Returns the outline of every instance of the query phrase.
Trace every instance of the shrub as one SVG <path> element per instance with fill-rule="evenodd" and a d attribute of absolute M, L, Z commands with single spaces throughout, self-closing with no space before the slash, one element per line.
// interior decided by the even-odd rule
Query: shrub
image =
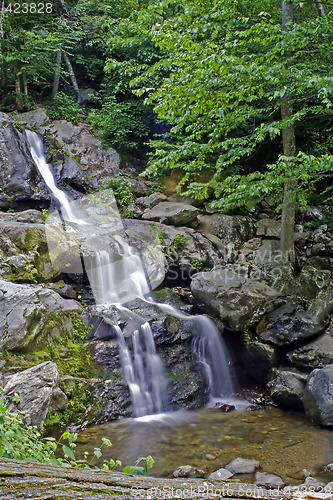
<path fill-rule="evenodd" d="M 69 121 L 75 124 L 77 124 L 80 118 L 82 110 L 79 105 L 75 102 L 73 98 L 63 92 L 58 92 L 48 110 L 48 114 L 51 119 L 59 120 L 61 119 Z"/>

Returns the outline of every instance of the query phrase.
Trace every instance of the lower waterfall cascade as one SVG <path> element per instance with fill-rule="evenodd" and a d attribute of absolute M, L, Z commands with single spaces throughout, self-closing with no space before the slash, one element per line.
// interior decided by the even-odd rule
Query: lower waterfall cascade
<path fill-rule="evenodd" d="M 206 381 L 210 402 L 223 398 L 227 398 L 235 394 L 234 382 L 228 362 L 228 354 L 220 333 L 212 320 L 204 315 L 192 316 L 182 312 L 172 306 L 155 302 L 151 296 L 151 289 L 156 287 L 163 281 L 164 271 L 160 256 L 156 258 L 156 272 L 149 276 L 139 252 L 129 244 L 112 191 L 83 196 L 81 200 L 73 200 L 63 191 L 57 187 L 51 165 L 47 163 L 42 138 L 34 132 L 26 129 L 26 136 L 32 157 L 42 178 L 61 209 L 52 212 L 46 224 L 46 231 L 51 262 L 64 272 L 87 273 L 97 308 L 104 309 L 114 309 L 124 315 L 131 300 L 138 299 L 159 308 L 162 312 L 193 323 L 193 340 L 192 345 L 195 360 L 198 364 Z M 163 413 L 169 411 L 167 378 L 163 362 L 156 350 L 153 333 L 150 325 L 143 317 L 133 314 L 134 324 L 132 334 L 126 338 L 116 321 L 113 326 L 118 342 L 123 377 L 129 388 L 132 404 L 132 412 L 134 417 Z"/>

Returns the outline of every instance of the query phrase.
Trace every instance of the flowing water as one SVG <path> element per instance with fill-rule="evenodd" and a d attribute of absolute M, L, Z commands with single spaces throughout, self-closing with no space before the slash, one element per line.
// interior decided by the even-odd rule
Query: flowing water
<path fill-rule="evenodd" d="M 111 306 L 132 319 L 133 333 L 126 339 L 116 322 L 114 327 L 117 334 L 124 378 L 129 387 L 132 398 L 133 415 L 141 418 L 118 421 L 91 427 L 80 434 L 78 452 L 91 449 L 100 444 L 102 437 L 108 437 L 114 445 L 104 450 L 104 458 L 121 459 L 125 465 L 132 465 L 139 456 L 151 454 L 156 461 L 151 473 L 156 476 L 170 476 L 177 466 L 188 464 L 202 468 L 209 474 L 239 456 L 260 460 L 261 470 L 280 475 L 287 484 L 298 484 L 304 481 L 303 469 L 328 481 L 333 478 L 322 474 L 323 466 L 333 461 L 333 435 L 330 431 L 313 427 L 302 414 L 287 412 L 273 408 L 246 412 L 244 400 L 234 399 L 235 388 L 228 364 L 228 356 L 220 334 L 211 320 L 204 316 L 191 317 L 168 305 L 155 303 L 150 296 L 150 287 L 141 257 L 128 243 L 113 196 L 94 194 L 79 201 L 74 201 L 56 186 L 51 166 L 46 162 L 42 140 L 34 132 L 26 131 L 32 156 L 51 193 L 61 205 L 61 214 L 54 212 L 46 229 L 52 263 L 64 272 L 87 272 L 97 306 L 111 314 Z M 185 411 L 168 414 L 167 384 L 162 362 L 155 349 L 154 338 L 149 324 L 141 317 L 126 308 L 126 304 L 134 298 L 153 304 L 165 313 L 193 323 L 193 353 L 205 376 L 212 403 L 222 398 L 236 404 L 237 410 L 227 413 L 208 408 L 193 412 Z M 150 282 L 157 286 L 163 279 L 161 260 L 150 275 Z M 252 482 L 253 477 L 241 478 Z"/>
<path fill-rule="evenodd" d="M 239 456 L 259 460 L 261 471 L 273 473 L 282 477 L 286 484 L 293 485 L 304 482 L 304 468 L 319 479 L 326 481 L 333 481 L 333 474 L 322 474 L 324 465 L 333 462 L 333 432 L 326 429 L 313 427 L 302 413 L 283 411 L 273 407 L 254 411 L 238 410 L 223 414 L 220 410 L 206 408 L 195 411 L 182 411 L 162 416 L 123 420 L 92 426 L 79 433 L 78 452 L 85 450 L 93 451 L 93 447 L 100 445 L 102 437 L 110 438 L 112 444 L 112 448 L 103 448 L 103 459 L 121 459 L 124 465 L 133 465 L 138 457 L 152 455 L 156 463 L 149 473 L 157 477 L 172 477 L 172 471 L 178 466 L 188 464 L 202 469 L 208 474 L 224 466 Z M 253 476 L 239 476 L 242 481 L 254 481 Z"/>
<path fill-rule="evenodd" d="M 126 314 L 126 304 L 136 298 L 159 307 L 163 312 L 193 323 L 193 355 L 202 370 L 211 402 L 234 395 L 235 391 L 232 375 L 228 363 L 229 356 L 220 333 L 213 322 L 206 316 L 192 316 L 182 313 L 170 305 L 159 304 L 153 301 L 150 294 L 152 286 L 139 253 L 129 245 L 123 229 L 113 194 L 108 197 L 104 191 L 102 195 L 95 194 L 78 201 L 72 199 L 56 186 L 51 165 L 46 161 L 42 139 L 33 131 L 25 131 L 31 153 L 40 173 L 51 192 L 60 205 L 61 215 L 54 211 L 50 218 L 47 231 L 50 256 L 55 266 L 60 263 L 64 272 L 83 272 L 83 266 L 87 274 L 96 303 L 101 311 L 113 307 Z M 169 408 L 168 401 L 167 379 L 161 359 L 156 351 L 153 333 L 148 322 L 144 318 L 132 316 L 134 323 L 132 337 L 126 340 L 118 324 L 114 325 L 118 340 L 123 376 L 129 388 L 132 402 L 132 412 L 135 417 L 166 412 Z M 153 281 L 155 287 L 163 278 Z M 161 268 L 159 258 L 155 267 Z M 57 231 L 52 231 L 52 222 Z M 66 253 L 66 245 L 70 247 Z"/>

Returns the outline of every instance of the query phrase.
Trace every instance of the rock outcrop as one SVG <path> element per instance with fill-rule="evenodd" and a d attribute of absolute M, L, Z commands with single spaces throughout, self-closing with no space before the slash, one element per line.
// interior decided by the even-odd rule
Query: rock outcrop
<path fill-rule="evenodd" d="M 311 421 L 316 425 L 320 425 L 324 426 L 333 427 L 333 363 L 320 369 L 316 369 L 309 375 L 305 389 L 303 399 L 304 408 Z"/>
<path fill-rule="evenodd" d="M 5 396 L 14 397 L 16 392 L 20 398 L 17 404 L 13 401 L 8 407 L 11 412 L 17 408 L 24 412 L 24 421 L 26 425 L 38 426 L 36 427 L 41 430 L 45 421 L 53 392 L 58 381 L 59 375 L 56 364 L 50 361 L 48 361 L 18 373 L 8 378 L 4 386 L 4 392 Z"/>

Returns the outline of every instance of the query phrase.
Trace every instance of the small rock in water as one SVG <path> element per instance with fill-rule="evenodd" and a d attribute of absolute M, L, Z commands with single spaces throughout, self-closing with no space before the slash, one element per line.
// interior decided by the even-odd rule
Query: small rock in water
<path fill-rule="evenodd" d="M 260 465 L 258 461 L 239 457 L 238 457 L 224 467 L 234 474 L 250 474 L 255 472 L 255 471 L 259 466 Z"/>
<path fill-rule="evenodd" d="M 204 477 L 205 473 L 203 470 L 194 467 L 189 465 L 185 465 L 183 466 L 179 466 L 173 473 L 173 477 L 178 478 L 178 477 L 189 478 L 200 478 Z"/>
<path fill-rule="evenodd" d="M 256 478 L 255 485 L 267 488 L 268 489 L 275 489 L 282 488 L 286 485 L 285 484 L 281 477 L 277 476 L 277 475 L 264 472 L 263 473 L 259 472 L 256 473 Z"/>
<path fill-rule="evenodd" d="M 216 455 L 210 454 L 206 454 L 205 458 L 208 460 L 214 460 L 218 457 Z"/>
<path fill-rule="evenodd" d="M 322 491 L 325 486 L 325 483 L 321 482 L 314 478 L 310 476 L 309 476 L 307 477 L 306 478 L 304 484 L 305 485 L 307 490 L 319 492 L 320 491 Z"/>
<path fill-rule="evenodd" d="M 311 475 L 311 474 L 308 470 L 304 468 L 303 470 L 302 468 L 302 472 L 305 478 Z"/>
<path fill-rule="evenodd" d="M 220 406 L 219 407 L 220 411 L 224 412 L 225 413 L 235 410 L 235 406 L 231 404 L 224 404 Z"/>
<path fill-rule="evenodd" d="M 220 468 L 219 470 L 215 471 L 208 476 L 208 479 L 211 480 L 221 480 L 223 481 L 228 479 L 234 475 L 228 470 L 224 468 Z"/>

